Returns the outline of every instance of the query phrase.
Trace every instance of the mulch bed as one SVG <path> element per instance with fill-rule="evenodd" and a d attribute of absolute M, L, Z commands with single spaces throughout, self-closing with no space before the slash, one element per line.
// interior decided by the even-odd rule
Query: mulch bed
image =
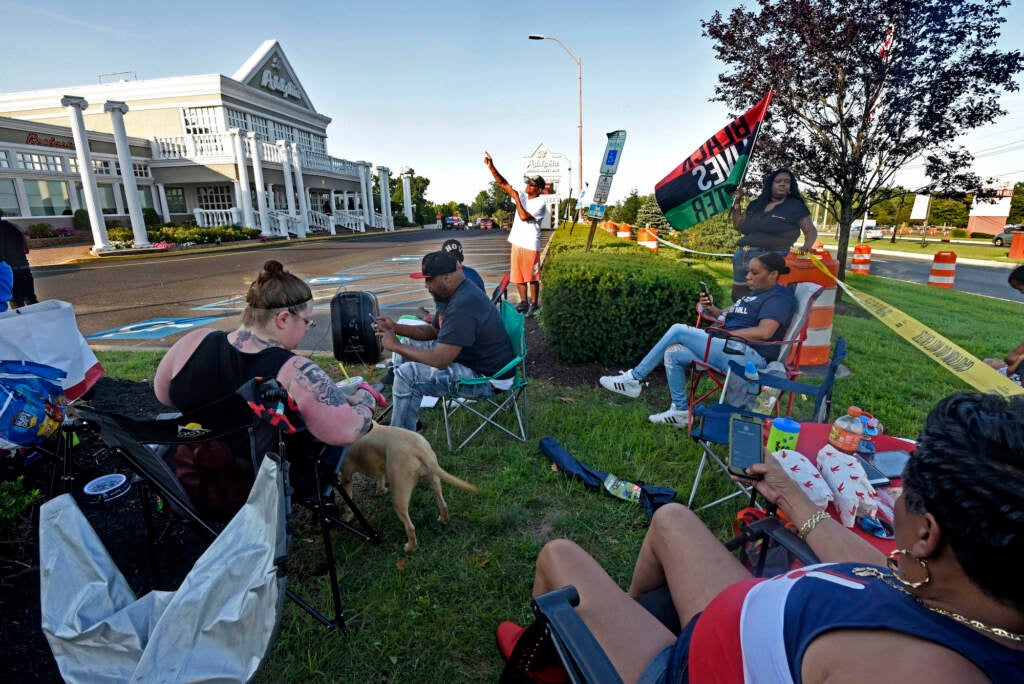
<path fill-rule="evenodd" d="M 10 681 L 25 683 L 60 681 L 59 672 L 40 627 L 38 552 L 38 508 L 33 508 L 14 521 L 0 525 L 0 639 L 5 657 L 0 658 L 0 672 L 14 677 Z M 91 504 L 78 499 L 81 509 L 107 546 L 119 568 L 139 596 L 152 588 L 138 488 L 134 488 L 122 497 L 104 504 Z M 563 364 L 554 357 L 535 319 L 527 319 L 528 377 L 566 386 L 597 386 L 598 378 L 609 371 L 597 364 Z M 165 409 L 154 397 L 151 384 L 102 378 L 95 386 L 89 401 L 97 408 L 139 418 L 151 417 Z M 180 525 L 175 525 L 160 549 L 161 589 L 174 589 L 202 551 L 203 544 L 197 535 Z M 74 488 L 80 497 L 81 486 L 101 474 L 120 472 L 132 476 L 121 459 L 108 453 L 94 440 L 85 439 L 76 458 Z M 16 468 L 24 471 L 28 488 L 38 488 L 45 497 L 62 493 L 60 466 L 53 459 L 41 458 L 24 467 L 7 459 L 0 459 L 0 478 L 11 476 Z M 664 382 L 661 374 L 653 374 L 655 382 Z"/>

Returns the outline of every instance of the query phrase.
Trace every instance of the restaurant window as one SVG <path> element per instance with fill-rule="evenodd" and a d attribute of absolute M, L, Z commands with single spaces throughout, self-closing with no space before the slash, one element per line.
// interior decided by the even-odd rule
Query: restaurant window
<path fill-rule="evenodd" d="M 153 208 L 152 196 L 149 186 L 137 186 L 136 190 L 137 192 L 140 208 Z M 128 205 L 125 187 L 121 185 L 121 191 L 122 205 L 124 206 L 126 214 L 128 211 Z"/>
<path fill-rule="evenodd" d="M 17 159 L 19 168 L 37 171 L 63 172 L 63 168 L 60 156 L 29 153 L 22 153 L 18 152 Z"/>
<path fill-rule="evenodd" d="M 185 197 L 184 188 L 180 187 L 165 187 L 165 194 L 169 213 L 187 213 L 187 207 Z"/>
<path fill-rule="evenodd" d="M 0 168 L 10 168 L 10 164 L 7 152 L 0 150 Z"/>
<path fill-rule="evenodd" d="M 0 209 L 4 216 L 18 216 L 22 214 L 17 200 L 14 179 L 0 179 Z"/>
<path fill-rule="evenodd" d="M 269 127 L 267 119 L 263 117 L 252 115 L 250 115 L 249 118 L 252 125 L 252 130 L 257 134 L 257 138 L 263 141 L 270 141 Z"/>
<path fill-rule="evenodd" d="M 54 216 L 61 215 L 66 211 L 70 211 L 71 207 L 67 184 L 61 181 L 31 180 L 26 179 L 24 183 L 30 216 Z"/>
<path fill-rule="evenodd" d="M 237 128 L 244 132 L 249 130 L 247 123 L 245 114 L 237 110 L 230 108 L 225 108 L 227 123 L 229 128 Z"/>
<path fill-rule="evenodd" d="M 182 109 L 185 134 L 190 135 L 197 135 L 215 133 L 221 132 L 219 119 L 217 113 L 217 107 L 193 107 Z"/>
<path fill-rule="evenodd" d="M 234 207 L 234 195 L 233 188 L 229 185 L 216 185 L 214 186 L 199 186 L 197 189 L 197 198 L 199 208 L 205 210 L 227 210 Z"/>

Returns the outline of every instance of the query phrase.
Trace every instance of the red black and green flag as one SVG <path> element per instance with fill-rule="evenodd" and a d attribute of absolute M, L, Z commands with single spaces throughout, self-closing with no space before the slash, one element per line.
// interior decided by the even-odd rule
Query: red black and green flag
<path fill-rule="evenodd" d="M 655 188 L 656 200 L 669 223 L 678 230 L 684 230 L 730 208 L 732 204 L 732 197 L 743 177 L 760 127 L 772 98 L 770 91 L 752 108 L 707 140 L 679 166 L 657 184 Z"/>

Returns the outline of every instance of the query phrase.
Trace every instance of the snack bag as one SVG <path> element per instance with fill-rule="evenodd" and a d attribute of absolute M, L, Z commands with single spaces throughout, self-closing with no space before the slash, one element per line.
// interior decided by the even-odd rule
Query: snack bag
<path fill-rule="evenodd" d="M 35 445 L 44 441 L 58 430 L 63 420 L 66 402 L 60 382 L 67 374 L 62 370 L 42 364 L 19 361 L 0 361 L 0 449 L 12 450 Z"/>
<path fill-rule="evenodd" d="M 834 495 L 834 502 L 840 514 L 842 524 L 847 527 L 853 527 L 857 516 L 874 517 L 877 510 L 877 495 L 858 459 L 855 456 L 842 452 L 827 443 L 818 453 L 817 467 Z"/>
<path fill-rule="evenodd" d="M 799 484 L 815 505 L 822 509 L 826 508 L 829 502 L 834 501 L 834 496 L 820 473 L 806 457 L 797 451 L 788 449 L 780 449 L 772 454 L 786 472 L 789 477 Z"/>

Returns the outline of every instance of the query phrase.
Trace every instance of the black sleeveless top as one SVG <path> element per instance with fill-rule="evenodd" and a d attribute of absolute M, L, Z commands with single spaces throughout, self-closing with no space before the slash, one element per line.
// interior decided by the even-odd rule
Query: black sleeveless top
<path fill-rule="evenodd" d="M 210 333 L 201 341 L 185 364 L 170 381 L 169 395 L 174 407 L 185 413 L 195 410 L 236 391 L 241 385 L 255 377 L 275 378 L 281 367 L 295 354 L 280 347 L 272 347 L 256 353 L 246 353 L 234 348 L 227 339 L 227 333 L 216 331 Z"/>

